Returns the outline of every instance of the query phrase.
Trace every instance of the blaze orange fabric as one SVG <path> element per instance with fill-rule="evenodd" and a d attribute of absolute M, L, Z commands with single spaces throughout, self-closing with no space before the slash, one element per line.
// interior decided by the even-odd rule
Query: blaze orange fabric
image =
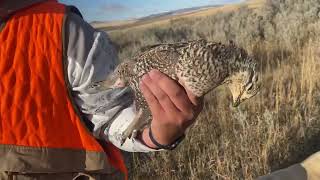
<path fill-rule="evenodd" d="M 13 14 L 7 22 L 4 28 L 0 33 L 0 144 L 15 145 L 40 148 L 55 148 L 80 150 L 102 152 L 103 148 L 88 131 L 77 114 L 69 97 L 64 74 L 62 38 L 63 21 L 66 11 L 66 7 L 54 0 L 36 4 Z M 114 147 L 111 151 L 115 151 L 110 156 L 116 156 L 122 159 L 118 149 Z M 124 166 L 119 164 L 115 166 Z"/>
<path fill-rule="evenodd" d="M 102 149 L 92 136 L 91 137 L 87 131 L 83 126 L 68 97 L 68 92 L 65 83 L 62 60 L 62 27 L 65 8 L 63 5 L 49 1 L 18 12 L 12 16 L 1 33 L 0 39 L 1 45 L 1 63 L 0 61 L 1 93 L 1 131 L 0 142 L 3 144 L 11 144 L 24 146 L 41 147 L 84 149 L 94 151 L 102 151 Z"/>

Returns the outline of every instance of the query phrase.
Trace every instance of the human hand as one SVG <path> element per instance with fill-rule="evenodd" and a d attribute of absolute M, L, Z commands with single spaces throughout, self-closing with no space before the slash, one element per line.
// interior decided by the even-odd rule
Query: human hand
<path fill-rule="evenodd" d="M 197 97 L 170 78 L 157 70 L 151 70 L 149 73 L 144 75 L 140 84 L 140 88 L 148 104 L 153 117 L 150 128 L 152 129 L 152 133 L 154 137 L 157 142 L 163 145 L 167 145 L 172 143 L 178 138 L 183 135 L 186 130 L 196 119 L 196 118 L 202 109 L 202 98 Z M 148 146 L 154 148 L 158 147 L 154 144 L 153 144 L 149 137 L 149 128 L 146 128 L 142 133 L 141 137 L 143 141 Z M 179 83 L 183 85 L 183 81 Z"/>

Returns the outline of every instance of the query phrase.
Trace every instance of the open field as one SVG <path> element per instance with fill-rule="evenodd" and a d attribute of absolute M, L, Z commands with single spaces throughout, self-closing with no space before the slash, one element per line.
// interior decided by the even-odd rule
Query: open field
<path fill-rule="evenodd" d="M 207 8 L 189 12 L 181 13 L 171 16 L 162 16 L 153 18 L 138 20 L 127 20 L 110 22 L 102 23 L 93 23 L 92 25 L 96 28 L 107 31 L 122 30 L 126 30 L 132 28 L 145 28 L 153 26 L 167 25 L 167 24 L 171 22 L 169 21 L 178 20 L 182 18 L 199 17 L 209 16 L 217 13 L 222 11 L 225 12 L 229 12 L 239 8 L 242 6 L 247 6 L 250 8 L 257 8 L 262 5 L 262 0 L 250 0 L 244 3 L 233 5 L 235 4 L 218 7 L 215 7 Z"/>
<path fill-rule="evenodd" d="M 240 179 L 252 179 L 256 177 L 301 161 L 320 149 L 320 70 L 320 5 L 318 0 L 268 0 L 264 1 L 250 1 L 241 5 L 235 5 L 215 13 L 198 16 L 187 16 L 172 20 L 161 20 L 161 22 L 153 22 L 149 25 L 142 25 L 115 30 L 109 33 L 119 52 L 120 60 L 127 60 L 143 46 L 159 43 L 184 41 L 203 38 L 208 40 L 226 42 L 232 40 L 237 44 L 247 49 L 258 62 L 262 80 L 262 90 L 260 94 L 236 108 L 231 107 L 231 99 L 230 94 L 224 87 L 220 87 L 205 97 L 204 111 L 200 115 L 197 122 L 190 130 L 185 141 L 174 151 L 148 154 L 134 153 L 133 160 L 132 179 L 223 179 L 227 180 Z"/>

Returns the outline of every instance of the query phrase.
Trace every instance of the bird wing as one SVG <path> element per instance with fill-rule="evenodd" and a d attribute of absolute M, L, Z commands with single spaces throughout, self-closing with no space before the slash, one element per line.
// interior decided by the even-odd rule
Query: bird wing
<path fill-rule="evenodd" d="M 154 44 L 156 45 L 151 45 L 145 46 L 140 48 L 139 52 L 141 53 L 146 52 L 150 50 L 158 47 L 161 46 L 166 45 L 164 44 Z"/>
<path fill-rule="evenodd" d="M 175 66 L 179 60 L 180 54 L 177 50 L 175 46 L 168 44 L 165 44 L 161 45 L 156 45 L 151 48 L 148 49 L 141 52 L 136 56 L 132 59 L 136 62 L 136 70 L 139 74 L 139 76 L 151 70 L 152 69 L 156 69 L 166 74 L 170 77 L 175 79 Z"/>
<path fill-rule="evenodd" d="M 133 90 L 135 94 L 135 105 L 137 110 L 141 109 L 145 110 L 144 115 L 144 119 L 149 123 L 151 120 L 151 113 L 147 104 L 139 88 L 139 83 L 143 75 L 153 69 L 156 69 L 167 75 L 173 79 L 177 81 L 177 76 L 175 70 L 176 65 L 179 59 L 180 55 L 173 46 L 162 45 L 158 45 L 139 53 L 134 57 L 133 61 L 135 61 L 134 71 L 134 75 L 132 79 L 131 85 L 130 85 Z"/>
<path fill-rule="evenodd" d="M 179 42 L 175 43 L 161 43 L 152 45 L 148 45 L 140 48 L 140 52 L 139 50 L 140 53 L 149 51 L 153 49 L 161 49 L 165 47 L 175 47 L 175 49 L 182 47 L 184 47 L 190 43 L 188 42 Z"/>

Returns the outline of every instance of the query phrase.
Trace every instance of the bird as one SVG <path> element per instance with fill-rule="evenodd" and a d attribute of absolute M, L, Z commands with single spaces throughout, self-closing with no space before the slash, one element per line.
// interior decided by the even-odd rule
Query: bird
<path fill-rule="evenodd" d="M 156 69 L 178 82 L 180 80 L 184 83 L 184 87 L 198 97 L 201 97 L 217 87 L 224 84 L 231 90 L 234 108 L 244 101 L 254 96 L 259 92 L 260 84 L 258 80 L 259 74 L 256 70 L 257 64 L 255 60 L 247 53 L 245 49 L 239 47 L 232 41 L 225 44 L 201 39 L 191 41 L 172 43 L 163 43 L 144 47 L 129 60 L 124 61 L 117 66 L 114 71 L 102 84 L 106 87 L 122 87 L 129 86 L 132 90 L 134 94 L 134 101 L 136 110 L 136 114 L 133 120 L 121 136 L 121 144 L 123 144 L 127 138 L 135 137 L 137 133 L 150 125 L 152 119 L 152 115 L 148 106 L 139 88 L 139 83 L 143 75 L 154 69 Z"/>

